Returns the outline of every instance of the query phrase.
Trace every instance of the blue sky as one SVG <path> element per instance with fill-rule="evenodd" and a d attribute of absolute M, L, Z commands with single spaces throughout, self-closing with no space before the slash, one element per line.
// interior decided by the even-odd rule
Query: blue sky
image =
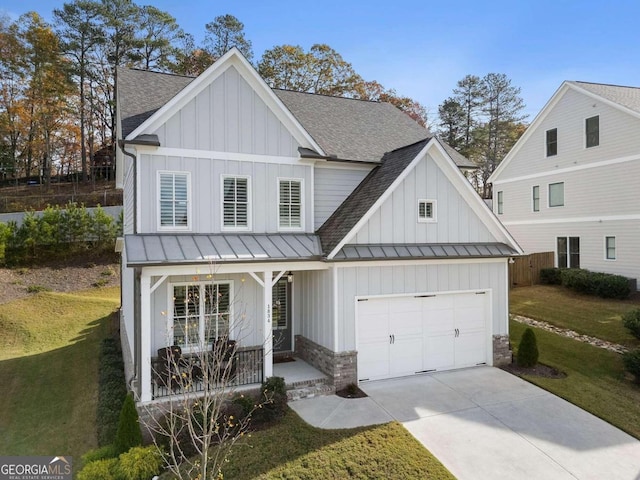
<path fill-rule="evenodd" d="M 640 2 L 629 0 L 622 1 L 564 0 L 429 1 L 393 0 L 300 2 L 291 0 L 275 1 L 149 0 L 152 4 L 174 15 L 181 27 L 200 40 L 204 34 L 204 24 L 225 13 L 233 14 L 245 24 L 246 35 L 252 41 L 256 59 L 265 50 L 279 44 L 297 44 L 307 49 L 314 43 L 327 43 L 336 50 L 367 80 L 375 80 L 401 94 L 417 99 L 430 110 L 430 117 L 435 116 L 439 104 L 450 95 L 458 80 L 468 74 L 505 73 L 521 90 L 530 122 L 564 79 L 640 86 L 640 30 L 638 26 Z M 65 2 L 52 0 L 0 0 L 0 8 L 14 17 L 33 9 L 50 21 L 53 8 L 59 7 Z"/>

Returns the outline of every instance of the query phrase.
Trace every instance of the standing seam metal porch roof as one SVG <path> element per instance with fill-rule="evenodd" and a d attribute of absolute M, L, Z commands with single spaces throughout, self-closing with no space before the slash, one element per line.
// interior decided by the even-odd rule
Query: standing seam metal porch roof
<path fill-rule="evenodd" d="M 320 260 L 321 256 L 320 242 L 317 236 L 312 234 L 139 234 L 137 235 L 125 235 L 125 246 L 128 266 L 177 265 L 216 262 Z"/>
<path fill-rule="evenodd" d="M 353 244 L 346 245 L 335 255 L 334 260 L 351 261 L 357 260 L 414 259 L 470 258 L 504 257 L 518 255 L 514 249 L 503 243 L 461 243 L 459 244 Z"/>

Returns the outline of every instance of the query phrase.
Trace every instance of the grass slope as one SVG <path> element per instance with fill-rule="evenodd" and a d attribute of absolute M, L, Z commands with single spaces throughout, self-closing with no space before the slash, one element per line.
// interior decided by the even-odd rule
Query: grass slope
<path fill-rule="evenodd" d="M 555 379 L 527 376 L 526 379 L 590 412 L 640 440 L 640 389 L 625 373 L 620 355 L 615 353 L 549 332 L 534 328 L 540 354 L 539 362 L 558 368 L 567 374 L 567 378 Z M 510 324 L 512 345 L 517 346 L 526 326 L 511 320 Z"/>
<path fill-rule="evenodd" d="M 337 430 L 323 430 L 308 425 L 290 410 L 280 424 L 266 430 L 256 432 L 247 441 L 247 445 L 237 446 L 232 452 L 230 462 L 224 472 L 225 478 L 241 479 L 304 479 L 309 480 L 342 479 L 385 480 L 393 478 L 404 479 L 455 479 L 444 466 L 415 440 L 399 423 L 395 422 L 379 426 Z"/>
<path fill-rule="evenodd" d="M 111 288 L 82 292 L 78 295 L 47 292 L 0 305 L 0 372 L 4 391 L 0 398 L 0 455 L 72 455 L 77 463 L 84 452 L 96 446 L 95 408 L 96 404 L 99 342 L 108 332 L 108 320 L 119 304 L 119 288 Z"/>
<path fill-rule="evenodd" d="M 633 347 L 640 346 L 640 342 L 632 336 L 622 324 L 621 317 L 625 312 L 635 308 L 640 308 L 640 301 L 636 295 L 630 300 L 613 300 L 577 294 L 563 287 L 555 286 L 535 285 L 537 286 L 516 288 L 510 291 L 510 313 L 548 322 L 559 327 L 571 329 L 579 333 L 593 336 L 605 340 Z"/>

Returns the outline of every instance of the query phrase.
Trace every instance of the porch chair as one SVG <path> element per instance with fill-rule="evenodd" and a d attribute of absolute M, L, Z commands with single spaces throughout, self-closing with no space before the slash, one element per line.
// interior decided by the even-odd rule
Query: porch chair
<path fill-rule="evenodd" d="M 158 359 L 155 370 L 154 375 L 156 383 L 159 386 L 168 388 L 172 390 L 177 390 L 180 385 L 180 367 L 184 366 L 185 362 L 182 356 L 182 351 L 180 346 L 175 345 L 158 349 Z"/>

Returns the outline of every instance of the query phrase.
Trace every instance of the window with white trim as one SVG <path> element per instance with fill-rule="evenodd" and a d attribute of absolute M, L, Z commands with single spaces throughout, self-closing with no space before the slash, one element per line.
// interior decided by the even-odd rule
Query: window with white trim
<path fill-rule="evenodd" d="M 557 128 L 546 130 L 546 156 L 548 157 L 557 155 L 558 138 L 557 135 Z"/>
<path fill-rule="evenodd" d="M 557 237 L 557 254 L 558 268 L 580 268 L 580 237 Z"/>
<path fill-rule="evenodd" d="M 280 229 L 300 230 L 303 226 L 302 221 L 302 181 L 298 179 L 278 179 L 278 224 Z"/>
<path fill-rule="evenodd" d="M 188 172 L 159 172 L 159 225 L 160 229 L 189 229 L 189 186 L 190 180 Z"/>
<path fill-rule="evenodd" d="M 532 187 L 532 210 L 537 213 L 540 209 L 540 187 L 537 185 Z"/>
<path fill-rule="evenodd" d="M 548 189 L 549 187 L 549 204 L 548 202 L 549 207 L 553 207 L 564 206 L 564 182 L 559 182 L 557 183 L 549 184 Z"/>
<path fill-rule="evenodd" d="M 616 260 L 616 236 L 605 236 L 605 260 Z"/>
<path fill-rule="evenodd" d="M 223 176 L 222 184 L 222 214 L 223 218 L 222 223 L 223 230 L 250 230 L 250 180 L 248 177 L 234 176 Z"/>
<path fill-rule="evenodd" d="M 418 200 L 418 222 L 437 222 L 436 209 L 436 200 L 420 199 L 422 200 Z"/>
<path fill-rule="evenodd" d="M 497 213 L 499 214 L 503 214 L 504 201 L 503 196 L 503 191 L 498 191 L 497 194 Z"/>
<path fill-rule="evenodd" d="M 594 147 L 599 145 L 599 115 L 585 119 L 585 134 L 586 138 L 585 142 L 586 148 Z"/>
<path fill-rule="evenodd" d="M 232 283 L 214 283 L 171 284 L 172 294 L 170 301 L 171 305 L 173 330 L 173 344 L 188 349 L 207 349 L 217 338 L 229 336 L 230 328 Z"/>

